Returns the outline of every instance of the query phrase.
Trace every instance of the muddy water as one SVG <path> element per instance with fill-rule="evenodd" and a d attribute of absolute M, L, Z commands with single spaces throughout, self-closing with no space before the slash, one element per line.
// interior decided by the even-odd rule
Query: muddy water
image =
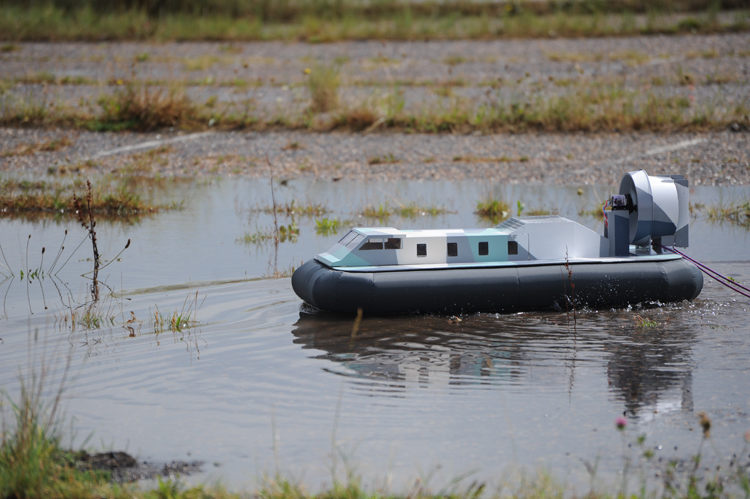
<path fill-rule="evenodd" d="M 56 276 L 21 280 L 19 269 L 40 267 L 41 247 L 46 247 L 42 268 L 50 268 L 67 228 L 69 233 L 61 263 L 84 238 L 84 230 L 70 219 L 44 222 L 0 219 L 0 244 L 16 276 L 0 284 L 4 300 L 0 325 L 0 386 L 17 393 L 17 373 L 34 358 L 71 355 L 74 379 L 69 385 L 67 411 L 79 445 L 93 431 L 89 446 L 123 449 L 149 460 L 198 459 L 207 462 L 202 481 L 220 480 L 234 487 L 252 487 L 260 474 L 280 470 L 314 487 L 331 480 L 332 467 L 342 477 L 346 463 L 354 464 L 369 484 L 402 487 L 419 476 L 437 488 L 464 474 L 496 485 L 511 467 L 547 466 L 567 484 L 583 486 L 589 478 L 582 460 L 599 460 L 600 475 L 614 475 L 622 466 L 621 439 L 614 429 L 615 417 L 628 415 L 628 440 L 644 432 L 658 459 L 687 458 L 697 449 L 701 431 L 695 415 L 704 410 L 714 421 L 713 433 L 719 453 L 726 456 L 742 448 L 742 434 L 750 428 L 750 304 L 709 279 L 697 301 L 641 310 L 577 311 L 575 324 L 567 313 L 478 314 L 452 324 L 445 316 L 365 318 L 355 338 L 351 336 L 352 320 L 307 310 L 291 290 L 290 280 L 262 277 L 309 259 L 343 235 L 316 235 L 314 218 L 295 217 L 300 236 L 277 245 L 237 243 L 237 237 L 271 227 L 273 218 L 256 210 L 272 202 L 267 182 L 225 179 L 206 185 L 177 185 L 160 193 L 161 200 L 186 200 L 185 208 L 127 224 L 102 222 L 99 227 L 100 250 L 106 260 L 115 256 L 131 238 L 131 247 L 100 274 L 115 293 L 98 307 L 103 321 L 90 329 L 81 324 L 89 281 L 80 276 L 91 269 L 90 248 L 85 242 Z M 445 207 L 451 212 L 437 217 L 391 218 L 386 224 L 407 228 L 487 226 L 471 212 L 488 187 L 477 183 L 342 183 L 293 181 L 274 190 L 278 202 L 324 203 L 333 211 L 326 216 L 364 225 L 380 225 L 381 221 L 360 219 L 356 211 L 366 204 L 414 202 Z M 743 282 L 750 282 L 750 231 L 729 225 L 712 225 L 698 217 L 692 222 L 690 255 Z M 517 209 L 518 199 L 529 209 L 553 209 L 594 229 L 600 222 L 577 212 L 592 208 L 611 188 L 584 186 L 580 196 L 576 187 L 514 186 L 494 188 Z M 750 195 L 749 189 L 697 188 L 692 193 L 692 202 L 724 203 Z M 164 315 L 188 311 L 199 323 L 176 332 L 155 327 L 152 317 L 157 308 Z M 657 321 L 657 327 L 637 327 L 638 316 Z M 73 307 L 79 315 L 75 327 L 63 318 Z M 288 225 L 292 219 L 282 215 L 278 223 Z"/>

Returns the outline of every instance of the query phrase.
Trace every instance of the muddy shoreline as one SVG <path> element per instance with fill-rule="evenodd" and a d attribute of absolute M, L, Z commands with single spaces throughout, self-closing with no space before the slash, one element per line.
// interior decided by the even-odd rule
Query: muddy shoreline
<path fill-rule="evenodd" d="M 161 477 L 168 478 L 174 478 L 179 475 L 189 475 L 202 471 L 203 461 L 188 462 L 179 460 L 161 464 L 145 460 L 139 461 L 129 454 L 122 451 L 112 451 L 97 453 L 90 453 L 82 451 L 74 454 L 77 469 L 104 471 L 111 473 L 112 481 L 116 483 L 124 483 Z"/>

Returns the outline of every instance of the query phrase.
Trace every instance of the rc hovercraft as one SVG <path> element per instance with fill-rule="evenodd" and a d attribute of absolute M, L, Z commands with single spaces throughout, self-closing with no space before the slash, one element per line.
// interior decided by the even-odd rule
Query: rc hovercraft
<path fill-rule="evenodd" d="M 357 313 L 360 308 L 365 314 L 507 312 L 556 309 L 565 310 L 572 306 L 596 309 L 625 307 L 640 303 L 691 300 L 698 296 L 703 286 L 702 272 L 694 265 L 666 248 L 688 246 L 689 196 L 688 181 L 681 175 L 650 176 L 643 170 L 626 173 L 621 182 L 619 194 L 611 196 L 604 208 L 604 235 L 600 234 L 573 221 L 557 216 L 513 217 L 490 229 L 403 230 L 387 227 L 352 229 L 330 249 L 301 265 L 292 276 L 292 288 L 303 301 L 321 310 L 343 313 Z"/>

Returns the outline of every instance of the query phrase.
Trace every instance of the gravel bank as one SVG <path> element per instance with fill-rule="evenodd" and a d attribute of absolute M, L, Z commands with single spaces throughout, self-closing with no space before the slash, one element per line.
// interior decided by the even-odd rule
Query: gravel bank
<path fill-rule="evenodd" d="M 5 176 L 37 176 L 48 173 L 60 174 L 82 172 L 156 176 L 270 176 L 267 155 L 277 178 L 288 179 L 305 177 L 331 181 L 343 179 L 416 180 L 444 180 L 483 179 L 508 183 L 550 183 L 565 185 L 618 182 L 623 171 L 644 168 L 650 173 L 683 173 L 696 185 L 750 185 L 750 133 L 661 134 L 641 133 L 613 134 L 439 135 L 383 133 L 365 134 L 287 132 L 252 133 L 242 132 L 220 132 L 198 135 L 193 139 L 169 142 L 186 134 L 170 133 L 101 133 L 0 128 L 0 175 Z M 43 144 L 66 136 L 71 144 L 58 150 L 15 154 L 36 144 Z M 116 149 L 145 143 L 147 147 L 108 154 Z"/>
<path fill-rule="evenodd" d="M 594 89 L 603 81 L 621 81 L 638 92 L 656 88 L 658 94 L 684 96 L 691 106 L 708 105 L 723 107 L 745 100 L 750 93 L 750 33 L 705 36 L 655 36 L 570 40 L 466 41 L 448 42 L 346 42 L 322 45 L 276 42 L 223 44 L 215 43 L 20 43 L 17 51 L 0 54 L 0 78 L 10 85 L 5 96 L 43 95 L 51 102 L 96 107 L 96 96 L 117 89 L 117 78 L 194 84 L 188 93 L 198 104 L 215 97 L 220 102 L 251 103 L 257 113 L 303 112 L 309 104 L 303 70 L 317 60 L 340 64 L 342 77 L 341 98 L 345 104 L 391 89 L 398 80 L 407 106 L 438 106 L 457 96 L 478 104 L 490 93 L 500 100 L 546 97 L 579 89 Z M 622 133 L 618 134 L 430 135 L 398 133 L 219 132 L 176 143 L 159 142 L 185 133 L 173 131 L 143 134 L 0 128 L 0 173 L 4 176 L 91 171 L 126 175 L 223 176 L 269 176 L 266 155 L 272 161 L 277 178 L 315 177 L 333 181 L 341 179 L 492 179 L 498 182 L 576 184 L 618 182 L 623 171 L 643 167 L 651 173 L 685 173 L 694 185 L 750 185 L 750 135 L 747 131 L 688 134 Z M 153 147 L 100 155 L 118 148 L 154 141 Z M 62 84 L 63 77 L 84 79 L 98 84 Z M 67 137 L 70 141 L 50 148 L 50 140 Z M 40 74 L 58 83 L 36 84 Z M 244 86 L 221 86 L 230 81 L 245 82 Z M 659 149 L 691 141 L 688 147 Z"/>
<path fill-rule="evenodd" d="M 627 89 L 687 99 L 694 108 L 736 106 L 750 96 L 750 32 L 718 35 L 654 36 L 590 39 L 554 39 L 491 41 L 415 42 L 346 42 L 318 45 L 276 42 L 232 43 L 19 43 L 15 51 L 0 54 L 0 81 L 11 98 L 100 111 L 98 97 L 114 93 L 123 82 L 134 81 L 165 87 L 176 83 L 189 86 L 188 95 L 199 106 L 211 101 L 217 112 L 248 112 L 259 117 L 303 113 L 309 103 L 305 72 L 317 62 L 339 67 L 341 76 L 340 102 L 353 106 L 378 93 L 401 91 L 406 110 L 411 112 L 423 106 L 447 106 L 455 96 L 477 105 L 491 99 L 506 102 L 525 101 L 570 93 L 607 84 L 621 84 Z"/>
<path fill-rule="evenodd" d="M 256 42 L 226 44 L 214 43 L 19 43 L 17 51 L 0 53 L 0 78 L 10 79 L 40 73 L 63 77 L 81 77 L 106 83 L 121 79 L 197 82 L 212 78 L 215 83 L 240 79 L 250 83 L 270 85 L 292 85 L 304 82 L 304 70 L 316 61 L 339 64 L 343 73 L 352 81 L 364 80 L 388 84 L 394 80 L 439 81 L 460 79 L 472 85 L 502 77 L 507 80 L 526 78 L 526 73 L 543 81 L 549 77 L 596 76 L 610 75 L 632 79 L 661 74 L 679 64 L 686 71 L 703 74 L 719 69 L 738 69 L 741 74 L 747 75 L 750 52 L 750 33 L 715 35 L 652 36 L 588 39 L 553 39 L 500 41 L 398 42 L 363 41 L 313 45 L 304 43 Z"/>

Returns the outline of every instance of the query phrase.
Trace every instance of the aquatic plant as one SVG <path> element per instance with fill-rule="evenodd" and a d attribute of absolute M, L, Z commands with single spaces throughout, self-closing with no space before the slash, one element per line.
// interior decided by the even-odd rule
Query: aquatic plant
<path fill-rule="evenodd" d="M 660 324 L 656 321 L 647 317 L 643 317 L 639 315 L 635 315 L 634 317 L 637 327 L 642 328 L 647 328 L 656 327 Z"/>
<path fill-rule="evenodd" d="M 258 229 L 254 232 L 246 232 L 241 236 L 236 239 L 236 243 L 251 244 L 259 244 L 267 242 L 284 242 L 289 241 L 295 243 L 299 234 L 299 228 L 293 220 L 292 223 L 285 226 L 281 224 L 276 230 L 273 228 Z"/>
<path fill-rule="evenodd" d="M 292 276 L 295 271 L 297 267 L 292 263 L 285 267 L 280 268 L 275 265 L 271 265 L 269 262 L 269 266 L 267 272 L 262 275 L 263 278 L 272 279 L 288 278 Z"/>
<path fill-rule="evenodd" d="M 318 219 L 315 221 L 316 225 L 316 233 L 321 235 L 325 235 L 336 234 L 342 223 L 336 218 L 330 219 L 324 218 L 322 219 Z"/>
<path fill-rule="evenodd" d="M 283 225 L 279 226 L 278 231 L 277 238 L 279 242 L 283 242 L 287 241 L 296 242 L 299 234 L 299 229 L 293 220 L 292 223 L 285 226 Z"/>
<path fill-rule="evenodd" d="M 542 216 L 555 214 L 557 212 L 554 210 L 550 210 L 543 208 L 535 208 L 527 211 L 527 216 Z"/>
<path fill-rule="evenodd" d="M 325 204 L 314 202 L 301 203 L 296 200 L 292 200 L 291 203 L 279 204 L 275 204 L 275 212 L 282 215 L 289 216 L 301 215 L 306 216 L 317 216 L 326 214 L 330 212 L 330 210 Z M 259 209 L 265 213 L 272 214 L 274 211 L 274 206 L 267 206 Z"/>
<path fill-rule="evenodd" d="M 91 287 L 93 300 L 96 301 L 99 299 L 98 274 L 100 265 L 100 258 L 97 243 L 97 237 L 95 228 L 96 224 L 93 208 L 93 191 L 91 182 L 87 180 L 85 198 L 79 198 L 75 193 L 73 199 L 78 219 L 82 227 L 86 229 L 89 238 L 92 244 L 93 254 L 93 263 L 94 267 Z"/>
<path fill-rule="evenodd" d="M 480 217 L 489 219 L 495 222 L 507 218 L 510 213 L 510 208 L 507 202 L 501 199 L 495 198 L 493 195 L 489 194 L 483 199 L 477 201 L 475 214 L 479 215 Z"/>
<path fill-rule="evenodd" d="M 273 230 L 256 230 L 256 232 L 245 232 L 243 236 L 238 237 L 236 240 L 237 243 L 252 244 L 257 244 L 265 242 L 269 240 L 273 239 L 275 234 Z"/>
<path fill-rule="evenodd" d="M 153 331 L 158 334 L 166 331 L 177 332 L 181 332 L 185 329 L 194 328 L 199 325 L 197 318 L 197 314 L 206 297 L 199 303 L 198 301 L 199 293 L 197 290 L 194 296 L 190 292 L 186 297 L 180 312 L 176 309 L 170 314 L 165 314 L 160 311 L 157 305 L 154 306 L 153 321 Z M 135 321 L 135 315 L 131 322 Z"/>
<path fill-rule="evenodd" d="M 10 178 L 0 179 L 0 213 L 5 216 L 10 214 L 48 213 L 57 215 L 76 216 L 75 198 L 77 190 L 86 190 L 86 184 L 79 180 L 70 182 L 17 180 Z M 96 188 L 92 187 L 91 196 L 87 201 L 87 208 L 97 215 L 112 217 L 124 217 L 141 214 L 156 213 L 162 210 L 181 209 L 182 203 L 176 203 L 160 205 L 149 204 L 143 201 L 135 188 L 130 185 L 127 178 L 113 185 Z"/>
<path fill-rule="evenodd" d="M 449 211 L 443 207 L 432 205 L 423 206 L 416 203 L 411 202 L 406 204 L 399 204 L 397 208 L 395 208 L 395 213 L 402 218 L 412 218 L 424 216 L 431 216 L 433 217 L 444 214 L 449 213 Z"/>
<path fill-rule="evenodd" d="M 750 198 L 739 202 L 726 204 L 722 203 L 715 205 L 703 208 L 706 217 L 709 221 L 716 222 L 727 222 L 739 225 L 745 227 L 750 227 Z"/>
<path fill-rule="evenodd" d="M 367 218 L 387 219 L 394 213 L 389 207 L 387 203 L 382 205 L 382 203 L 376 206 L 368 205 L 363 208 L 359 213 L 362 217 Z"/>
<path fill-rule="evenodd" d="M 604 218 L 604 213 L 601 206 L 605 206 L 604 205 L 603 201 L 599 207 L 588 208 L 582 208 L 578 213 L 579 216 L 585 216 L 597 218 L 602 219 Z"/>
<path fill-rule="evenodd" d="M 154 331 L 158 333 L 164 332 L 166 330 L 174 332 L 179 332 L 186 328 L 193 327 L 198 324 L 197 321 L 191 318 L 190 313 L 178 313 L 176 310 L 171 314 L 166 315 L 160 312 L 157 306 L 155 307 L 153 326 Z"/>

